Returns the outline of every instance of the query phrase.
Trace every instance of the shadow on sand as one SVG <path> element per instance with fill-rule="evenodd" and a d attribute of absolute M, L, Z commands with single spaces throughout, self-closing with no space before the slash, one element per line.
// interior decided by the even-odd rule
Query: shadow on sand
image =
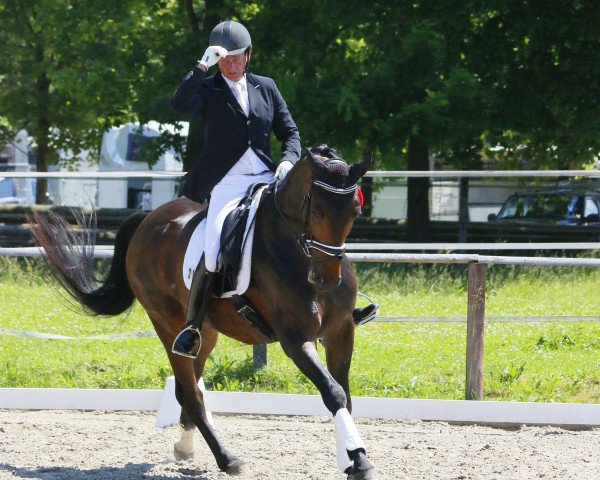
<path fill-rule="evenodd" d="M 146 480 L 172 480 L 174 476 L 154 475 L 149 473 L 156 465 L 147 463 L 135 464 L 128 464 L 122 467 L 106 467 L 91 469 L 82 469 L 70 467 L 62 467 L 58 466 L 50 467 L 17 467 L 0 462 L 0 477 L 3 472 L 13 475 L 9 478 L 56 480 L 127 480 L 139 478 Z M 206 470 L 186 468 L 173 463 L 171 469 L 173 473 L 177 473 L 185 477 L 187 476 L 192 477 L 196 480 L 211 480 L 203 475 L 207 473 Z"/>

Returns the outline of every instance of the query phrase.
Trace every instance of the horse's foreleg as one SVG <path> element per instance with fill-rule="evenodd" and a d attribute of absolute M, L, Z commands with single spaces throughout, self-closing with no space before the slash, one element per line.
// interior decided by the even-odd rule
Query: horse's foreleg
<path fill-rule="evenodd" d="M 347 408 L 348 397 L 345 390 L 325 367 L 318 356 L 314 342 L 307 339 L 301 340 L 302 335 L 290 335 L 291 341 L 282 340 L 281 344 L 285 352 L 305 375 L 310 379 L 320 392 L 325 405 L 334 417 L 336 433 L 337 457 L 337 464 L 341 471 L 348 474 L 348 479 L 357 480 L 367 480 L 376 478 L 374 468 L 366 456 L 364 443 L 360 436 Z"/>
<path fill-rule="evenodd" d="M 352 405 L 349 387 L 349 372 L 353 353 L 354 339 L 354 328 L 352 323 L 348 322 L 346 326 L 338 331 L 334 337 L 326 337 L 322 341 L 325 351 L 328 370 L 343 389 L 346 395 L 346 408 L 352 414 Z"/>
<path fill-rule="evenodd" d="M 204 328 L 202 334 L 202 347 L 197 360 L 193 360 L 169 353 L 169 357 L 173 368 L 176 380 L 176 397 L 185 413 L 181 418 L 185 421 L 191 421 L 199 430 L 215 458 L 218 468 L 230 474 L 238 474 L 244 471 L 245 463 L 230 453 L 221 443 L 207 417 L 203 395 L 198 386 L 196 372 L 202 374 L 204 363 L 208 354 L 213 349 L 216 342 L 217 334 L 213 329 Z M 182 440 L 189 442 L 190 431 L 185 430 L 185 424 L 182 434 Z"/>
<path fill-rule="evenodd" d="M 346 411 L 340 411 L 336 418 L 336 442 L 338 450 L 338 458 L 348 458 L 352 463 L 352 471 L 349 475 L 349 479 L 365 479 L 374 478 L 375 470 L 366 455 L 364 444 L 360 447 L 352 444 L 352 439 L 359 435 L 350 416 L 352 409 L 351 397 L 349 387 L 349 374 L 354 344 L 354 325 L 348 321 L 346 326 L 338 331 L 334 337 L 328 337 L 322 341 L 325 351 L 328 370 L 344 390 L 347 400 Z"/>

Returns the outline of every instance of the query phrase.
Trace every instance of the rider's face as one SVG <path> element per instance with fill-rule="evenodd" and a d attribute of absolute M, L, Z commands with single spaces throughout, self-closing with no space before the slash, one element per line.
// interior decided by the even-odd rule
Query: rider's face
<path fill-rule="evenodd" d="M 221 58 L 218 62 L 218 67 L 221 72 L 223 76 L 234 82 L 238 81 L 242 78 L 247 61 L 246 53 L 242 53 L 237 55 L 229 55 L 225 58 Z"/>

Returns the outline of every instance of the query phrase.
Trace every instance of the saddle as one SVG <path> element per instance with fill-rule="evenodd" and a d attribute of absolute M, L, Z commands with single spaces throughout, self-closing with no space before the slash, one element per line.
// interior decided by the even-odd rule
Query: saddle
<path fill-rule="evenodd" d="M 257 183 L 250 186 L 245 195 L 240 201 L 235 209 L 230 212 L 225 219 L 223 224 L 220 241 L 220 266 L 219 273 L 221 277 L 221 293 L 235 290 L 237 285 L 237 277 L 240 267 L 245 239 L 245 234 L 251 226 L 247 225 L 250 211 L 250 207 L 255 197 L 262 186 L 267 185 L 264 183 Z M 263 196 L 267 189 L 263 189 L 261 195 Z"/>
<path fill-rule="evenodd" d="M 256 183 L 249 187 L 246 194 L 240 201 L 237 207 L 229 213 L 225 219 L 222 229 L 220 243 L 220 267 L 218 274 L 220 281 L 217 281 L 219 291 L 214 293 L 218 298 L 225 292 L 236 291 L 238 275 L 241 264 L 247 232 L 252 225 L 247 225 L 251 206 L 258 193 L 262 196 L 258 200 L 259 203 L 269 189 L 262 188 L 266 183 Z M 275 335 L 272 329 L 257 311 L 248 298 L 244 295 L 233 294 L 232 298 L 237 312 L 268 338 L 274 339 Z"/>
<path fill-rule="evenodd" d="M 238 286 L 241 293 L 246 286 L 244 282 L 249 282 L 250 269 L 249 260 L 244 258 L 244 250 L 249 253 L 252 241 L 249 234 L 252 225 L 247 225 L 250 217 L 255 218 L 255 208 L 269 190 L 263 182 L 249 187 L 245 196 L 241 199 L 236 208 L 229 213 L 224 222 L 221 233 L 219 265 L 211 292 L 214 297 L 219 298 L 226 296 L 232 299 L 238 313 L 264 334 L 268 338 L 275 338 L 274 332 L 245 295 L 236 293 Z M 193 275 L 202 260 L 201 254 L 204 243 L 204 231 L 201 221 L 206 217 L 206 212 L 202 212 L 190 221 L 190 227 L 194 230 L 189 242 L 184 261 L 183 275 L 187 288 L 190 288 Z M 247 275 L 240 276 L 240 271 L 247 270 Z"/>

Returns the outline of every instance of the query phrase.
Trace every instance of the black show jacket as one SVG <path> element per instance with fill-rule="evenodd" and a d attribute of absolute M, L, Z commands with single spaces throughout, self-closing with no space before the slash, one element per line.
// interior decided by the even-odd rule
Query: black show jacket
<path fill-rule="evenodd" d="M 206 77 L 206 72 L 196 67 L 184 78 L 171 99 L 171 108 L 179 114 L 199 116 L 203 119 L 204 137 L 203 149 L 185 178 L 181 194 L 200 202 L 208 197 L 212 189 L 227 173 L 250 146 L 268 170 L 275 171 L 276 165 L 271 156 L 270 147 L 270 132 L 273 131 L 276 137 L 282 144 L 282 160 L 288 160 L 294 163 L 298 161 L 300 154 L 300 138 L 298 130 L 281 95 L 272 79 L 248 73 L 246 75 L 250 112 L 247 118 L 220 72 L 212 76 Z"/>

